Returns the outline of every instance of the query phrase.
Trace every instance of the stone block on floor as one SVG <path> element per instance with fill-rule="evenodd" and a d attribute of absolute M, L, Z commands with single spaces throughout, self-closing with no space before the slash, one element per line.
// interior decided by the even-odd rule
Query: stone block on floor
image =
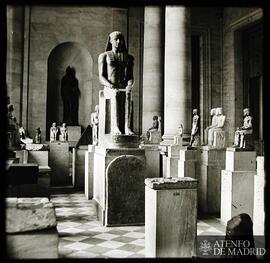
<path fill-rule="evenodd" d="M 149 178 L 145 180 L 145 193 L 146 197 L 145 202 L 145 257 L 191 257 L 196 255 L 197 218 L 197 180 L 186 177 L 182 177 L 180 178 L 173 178 L 169 179 L 165 178 Z"/>

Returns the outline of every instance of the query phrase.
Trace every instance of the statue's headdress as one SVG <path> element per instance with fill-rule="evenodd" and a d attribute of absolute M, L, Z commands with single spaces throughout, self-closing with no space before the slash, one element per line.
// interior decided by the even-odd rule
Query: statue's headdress
<path fill-rule="evenodd" d="M 127 52 L 127 48 L 125 42 L 125 40 L 123 34 L 119 31 L 114 31 L 109 35 L 105 51 L 111 51 L 112 49 L 112 45 L 110 41 L 113 38 L 117 36 L 120 36 L 122 38 L 123 42 L 122 50 L 120 51 L 125 52 Z"/>

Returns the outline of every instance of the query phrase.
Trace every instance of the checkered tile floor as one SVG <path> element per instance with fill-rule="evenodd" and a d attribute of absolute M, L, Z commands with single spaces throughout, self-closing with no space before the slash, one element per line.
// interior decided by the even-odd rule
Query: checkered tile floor
<path fill-rule="evenodd" d="M 51 195 L 51 200 L 55 207 L 57 222 L 57 228 L 59 235 L 59 257 L 66 258 L 130 258 L 134 257 L 139 258 L 144 258 L 144 242 L 145 230 L 144 226 L 107 227 L 102 226 L 98 220 L 93 202 L 91 200 L 87 200 L 82 192 L 76 192 L 78 193 L 62 194 L 55 194 Z M 225 226 L 221 224 L 218 219 L 214 218 L 203 220 L 198 220 L 197 229 L 197 235 L 224 235 L 225 230 Z"/>

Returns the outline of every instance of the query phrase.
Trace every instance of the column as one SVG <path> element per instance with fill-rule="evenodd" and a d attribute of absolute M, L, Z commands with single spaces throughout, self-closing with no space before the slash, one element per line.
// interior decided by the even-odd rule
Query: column
<path fill-rule="evenodd" d="M 191 66 L 190 21 L 190 13 L 189 8 L 178 6 L 167 6 L 165 13 L 165 84 L 164 97 L 165 101 L 164 110 L 164 136 L 163 134 L 164 144 L 171 144 L 173 141 L 173 136 L 177 134 L 178 128 L 177 128 L 180 123 L 184 126 L 184 137 L 190 134 L 191 122 Z"/>
<path fill-rule="evenodd" d="M 157 115 L 163 117 L 163 100 L 164 78 L 164 12 L 164 8 L 157 6 L 153 7 L 145 7 L 145 12 L 144 16 L 145 21 L 144 36 L 144 46 L 143 69 L 143 110 L 142 117 L 143 133 L 145 133 L 152 124 L 152 116 Z"/>

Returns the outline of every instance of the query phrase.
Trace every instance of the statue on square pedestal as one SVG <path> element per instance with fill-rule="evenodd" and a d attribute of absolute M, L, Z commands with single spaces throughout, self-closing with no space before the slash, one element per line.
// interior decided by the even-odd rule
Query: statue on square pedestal
<path fill-rule="evenodd" d="M 92 133 L 92 143 L 93 145 L 97 145 L 98 143 L 98 132 L 99 116 L 99 105 L 96 105 L 95 108 L 95 112 L 91 113 L 91 117 Z"/>
<path fill-rule="evenodd" d="M 50 139 L 51 143 L 52 141 L 56 141 L 57 137 L 58 130 L 58 126 L 57 128 L 55 121 L 54 123 L 53 121 L 52 126 L 50 129 Z"/>
<path fill-rule="evenodd" d="M 226 117 L 227 116 L 223 115 L 223 111 L 221 107 L 219 107 L 215 109 L 215 119 L 211 121 L 214 122 L 212 127 L 208 130 L 208 145 L 213 146 L 214 140 L 214 133 L 217 132 L 223 131 L 223 128 L 225 123 Z M 225 139 L 224 137 L 223 139 Z"/>
<path fill-rule="evenodd" d="M 61 127 L 60 128 L 60 141 L 67 141 L 68 135 L 67 126 L 66 128 L 66 123 L 63 123 Z"/>
<path fill-rule="evenodd" d="M 198 109 L 193 109 L 192 127 L 191 133 L 191 137 L 190 141 L 189 146 L 196 146 L 200 145 L 200 138 L 199 131 L 200 133 L 199 124 L 200 124 L 199 121 Z"/>
<path fill-rule="evenodd" d="M 254 147 L 253 129 L 252 124 L 252 117 L 250 116 L 250 112 L 249 108 L 245 108 L 243 111 L 244 120 L 243 121 L 243 125 L 242 127 L 238 127 L 235 133 L 234 143 L 233 147 L 244 149 L 253 149 Z"/>
<path fill-rule="evenodd" d="M 111 134 L 116 135 L 122 134 L 120 127 L 120 122 L 124 119 L 124 129 L 123 133 L 127 135 L 131 135 L 135 134 L 131 130 L 131 116 L 132 110 L 131 93 L 134 81 L 133 76 L 133 66 L 134 60 L 133 56 L 129 55 L 126 47 L 124 37 L 122 33 L 118 31 L 113 31 L 109 36 L 107 45 L 105 53 L 100 54 L 98 59 L 99 65 L 99 79 L 101 84 L 104 85 L 104 95 L 106 99 L 110 99 L 111 103 Z M 122 108 L 125 112 L 119 110 Z"/>
<path fill-rule="evenodd" d="M 183 126 L 181 123 L 178 127 L 178 134 L 174 136 L 174 141 L 173 145 L 178 145 L 182 146 L 182 142 L 183 130 Z"/>
<path fill-rule="evenodd" d="M 211 124 L 210 126 L 206 127 L 206 129 L 204 131 L 204 144 L 207 145 L 208 143 L 208 133 L 209 129 L 210 129 L 216 126 L 216 117 L 215 113 L 216 109 L 214 108 L 213 107 L 210 111 L 210 116 L 212 117 Z"/>
<path fill-rule="evenodd" d="M 36 129 L 35 142 L 37 144 L 41 144 L 41 131 L 39 127 Z"/>

